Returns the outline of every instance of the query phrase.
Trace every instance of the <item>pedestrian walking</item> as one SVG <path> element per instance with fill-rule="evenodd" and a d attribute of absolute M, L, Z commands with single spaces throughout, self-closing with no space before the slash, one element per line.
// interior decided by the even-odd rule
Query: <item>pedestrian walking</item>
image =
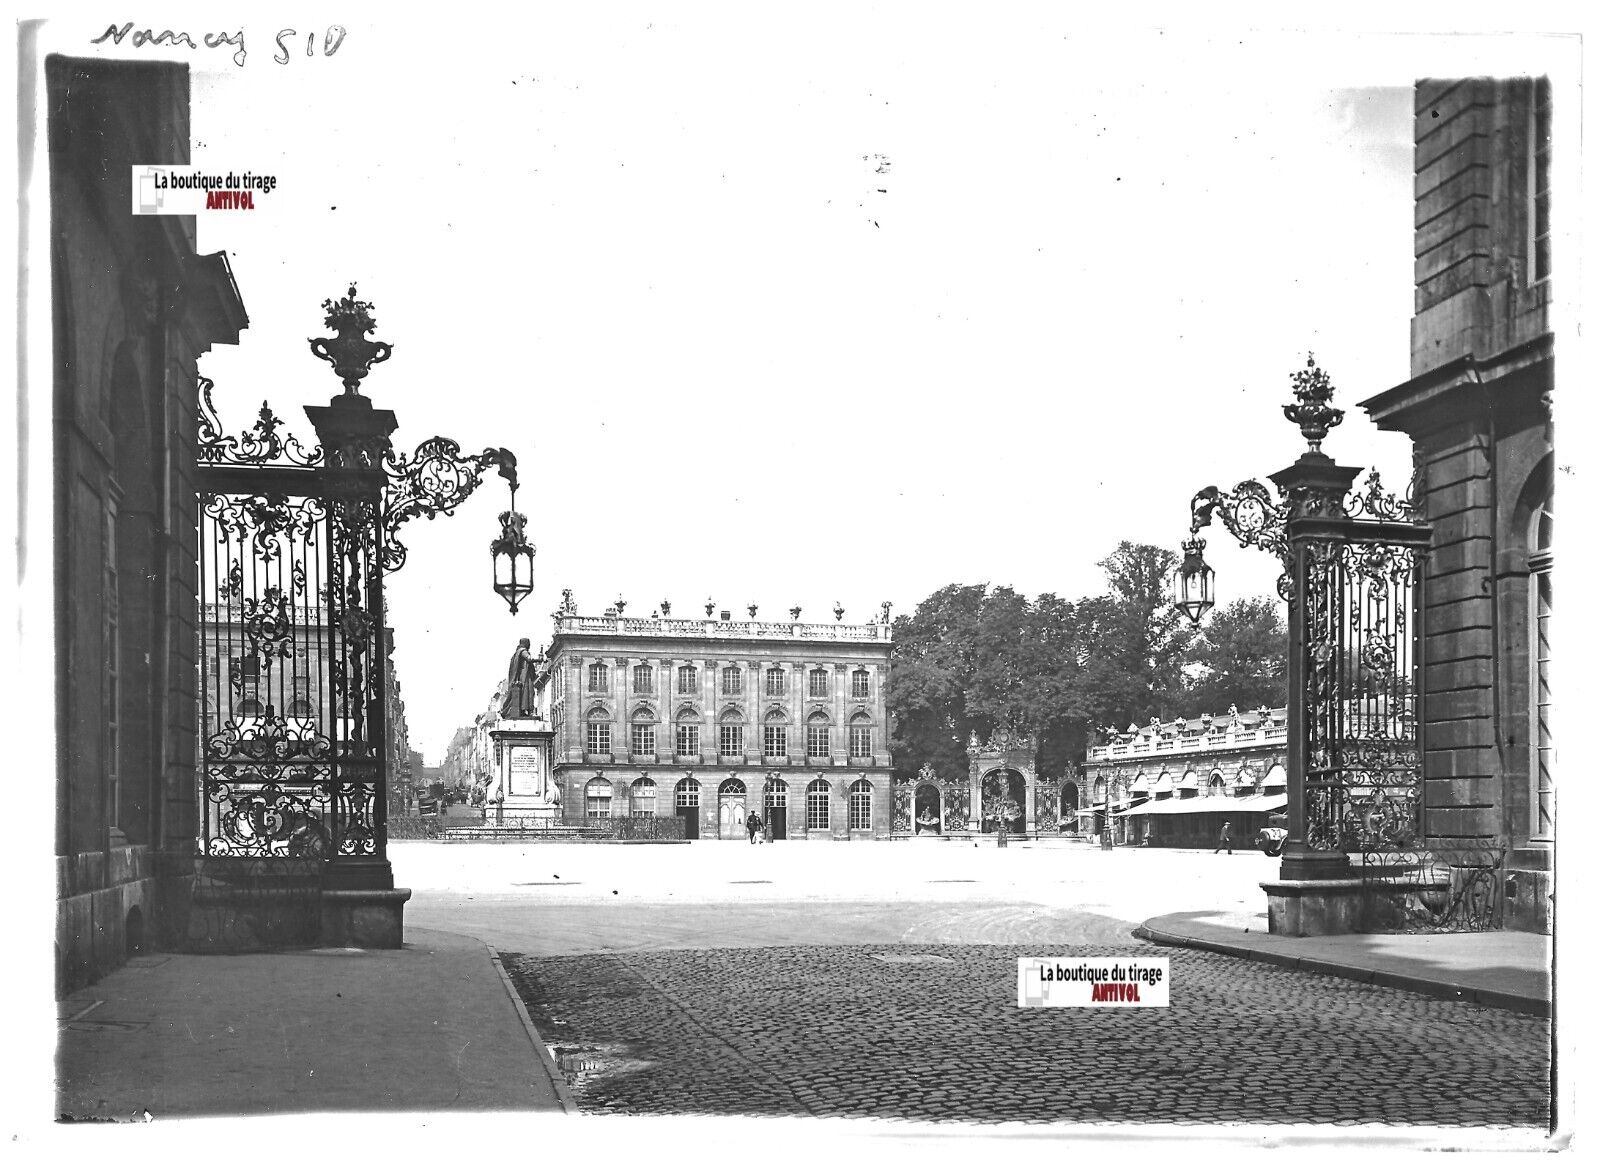
<path fill-rule="evenodd" d="M 753 812 L 749 814 L 746 822 L 746 826 L 749 838 L 749 841 L 752 845 L 756 843 L 758 834 L 762 828 L 762 820 Z"/>
<path fill-rule="evenodd" d="M 1214 854 L 1224 849 L 1232 856 L 1231 829 L 1231 823 L 1225 821 L 1220 830 L 1218 847 L 1213 852 Z"/>

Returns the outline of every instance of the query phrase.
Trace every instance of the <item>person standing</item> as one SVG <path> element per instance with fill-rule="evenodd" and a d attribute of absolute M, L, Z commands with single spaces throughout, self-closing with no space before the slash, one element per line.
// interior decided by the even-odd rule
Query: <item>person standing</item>
<path fill-rule="evenodd" d="M 1214 854 L 1224 849 L 1232 856 L 1231 831 L 1231 823 L 1226 821 L 1222 825 L 1219 836 L 1219 842 Z"/>
<path fill-rule="evenodd" d="M 757 835 L 761 828 L 761 819 L 752 811 L 747 818 L 746 823 L 746 828 L 748 833 L 749 841 L 752 845 L 756 843 Z"/>

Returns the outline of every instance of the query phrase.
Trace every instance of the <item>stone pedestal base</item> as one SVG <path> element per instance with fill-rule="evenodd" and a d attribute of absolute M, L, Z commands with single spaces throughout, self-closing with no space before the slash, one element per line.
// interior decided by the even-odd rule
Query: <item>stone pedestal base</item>
<path fill-rule="evenodd" d="M 1260 885 L 1268 896 L 1268 929 L 1270 934 L 1297 937 L 1348 934 L 1362 931 L 1363 909 L 1363 886 L 1359 879 L 1283 880 L 1264 882 Z"/>
<path fill-rule="evenodd" d="M 403 945 L 403 906 L 412 893 L 404 888 L 383 890 L 325 890 L 321 893 L 319 946 L 383 949 L 400 949 Z"/>

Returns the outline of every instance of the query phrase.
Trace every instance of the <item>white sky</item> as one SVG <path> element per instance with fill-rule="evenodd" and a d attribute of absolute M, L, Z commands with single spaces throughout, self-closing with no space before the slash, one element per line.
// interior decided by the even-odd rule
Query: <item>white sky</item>
<path fill-rule="evenodd" d="M 414 746 L 436 762 L 454 728 L 482 708 L 518 636 L 544 643 L 563 586 L 592 614 L 620 595 L 641 615 L 666 597 L 684 615 L 704 604 L 823 618 L 837 599 L 859 621 L 890 599 L 900 614 L 943 584 L 985 582 L 1074 598 L 1103 588 L 1097 563 L 1121 538 L 1177 546 L 1194 490 L 1278 471 L 1304 448 L 1280 409 L 1308 347 L 1331 374 L 1348 417 L 1325 446 L 1340 462 L 1379 466 L 1395 489 L 1410 475 L 1407 440 L 1375 432 L 1356 403 L 1409 377 L 1412 230 L 1410 85 L 1416 76 L 1540 70 L 1575 83 L 1573 43 L 1535 36 L 1433 37 L 1087 25 L 1065 9 L 831 5 L 775 10 L 642 5 L 490 17 L 458 4 L 439 22 L 341 15 L 349 33 L 332 58 L 319 49 L 327 17 L 138 14 L 140 27 L 246 31 L 243 68 L 224 49 L 176 53 L 192 66 L 195 162 L 280 176 L 256 211 L 201 216 L 200 251 L 227 249 L 252 323 L 238 348 L 220 347 L 203 361 L 226 425 L 238 430 L 266 397 L 298 436 L 313 438 L 299 405 L 325 402 L 340 386 L 305 343 L 323 330 L 319 303 L 356 279 L 395 355 L 365 382 L 375 403 L 398 411 L 402 450 L 442 433 L 471 451 L 504 444 L 519 454 L 538 588 L 515 618 L 492 592 L 488 551 L 506 486 L 493 477 L 455 518 L 408 524 L 409 564 L 388 583 L 397 660 Z M 1277 567 L 1264 553 L 1236 550 L 1219 523 L 1208 536 L 1221 599 L 1271 592 Z M 50 25 L 46 47 L 90 56 L 112 9 Z M 297 28 L 288 64 L 273 61 L 278 28 Z M 124 42 L 117 57 L 175 56 Z"/>

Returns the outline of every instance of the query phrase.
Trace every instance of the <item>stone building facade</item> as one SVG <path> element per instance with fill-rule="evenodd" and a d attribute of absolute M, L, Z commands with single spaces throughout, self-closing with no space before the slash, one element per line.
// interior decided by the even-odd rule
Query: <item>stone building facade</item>
<path fill-rule="evenodd" d="M 198 359 L 216 343 L 236 344 L 248 320 L 224 254 L 198 255 L 193 216 L 131 216 L 130 174 L 133 163 L 186 164 L 190 157 L 188 69 L 180 65 L 47 57 L 36 77 L 25 68 L 20 82 L 42 120 L 43 142 L 24 137 L 25 173 L 49 174 L 49 287 L 28 298 L 27 313 L 48 312 L 53 348 L 49 389 L 29 378 L 22 392 L 27 417 L 52 431 L 54 467 L 29 461 L 22 470 L 23 492 L 54 499 L 49 532 L 24 531 L 25 573 L 48 577 L 53 598 L 56 786 L 57 953 L 59 984 L 65 990 L 90 982 L 147 942 L 170 943 L 184 931 L 197 832 L 196 781 L 198 636 L 195 469 Z"/>
<path fill-rule="evenodd" d="M 1215 848 L 1223 822 L 1229 823 L 1235 848 L 1247 846 L 1271 816 L 1287 807 L 1287 709 L 1280 708 L 1161 722 L 1154 719 L 1142 728 L 1133 724 L 1123 733 L 1108 729 L 1089 750 L 1076 791 L 1076 823 L 1080 833 L 1100 837 L 1109 825 L 1115 844 Z M 1071 809 L 1063 793 L 1063 810 Z"/>
<path fill-rule="evenodd" d="M 744 840 L 747 814 L 758 811 L 778 838 L 838 840 L 888 837 L 893 803 L 885 696 L 891 639 L 887 613 L 875 622 L 845 623 L 838 609 L 833 623 L 800 622 L 797 610 L 787 622 L 739 619 L 708 604 L 705 618 L 672 618 L 668 606 L 648 618 L 625 618 L 621 604 L 596 617 L 579 615 L 568 594 L 555 619 L 554 635 L 536 677 L 539 710 L 547 712 L 555 732 L 552 773 L 564 821 L 635 816 L 682 819 L 687 837 Z"/>
<path fill-rule="evenodd" d="M 1506 926 L 1548 931 L 1554 824 L 1553 746 L 1548 719 L 1554 462 L 1550 406 L 1554 380 L 1550 185 L 1551 93 L 1547 80 L 1420 81 L 1415 88 L 1415 308 L 1411 326 L 1412 378 L 1362 404 L 1377 425 L 1412 437 L 1419 502 L 1434 532 L 1422 599 L 1423 660 L 1422 715 L 1425 787 L 1423 832 L 1427 837 L 1507 846 Z"/>

